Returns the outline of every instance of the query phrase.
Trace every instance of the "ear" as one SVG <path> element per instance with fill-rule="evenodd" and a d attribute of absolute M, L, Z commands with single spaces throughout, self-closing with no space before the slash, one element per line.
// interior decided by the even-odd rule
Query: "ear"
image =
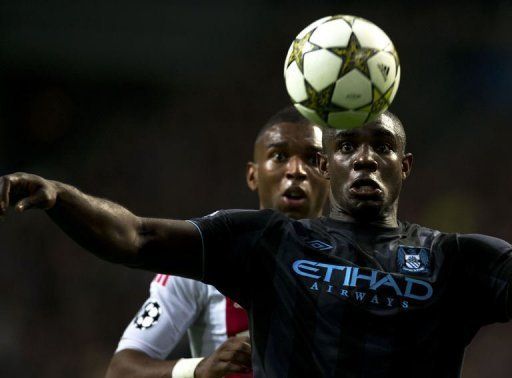
<path fill-rule="evenodd" d="M 413 159 L 413 155 L 410 153 L 406 153 L 402 159 L 402 179 L 405 180 L 410 174 L 412 169 Z"/>
<path fill-rule="evenodd" d="M 258 179 L 257 168 L 257 164 L 253 162 L 249 162 L 247 163 L 246 172 L 246 181 L 248 186 L 251 191 L 256 191 L 258 188 Z"/>
<path fill-rule="evenodd" d="M 327 155 L 324 154 L 320 152 L 317 152 L 317 162 L 319 170 L 322 176 L 323 177 L 329 181 L 330 177 L 328 170 L 328 160 Z"/>

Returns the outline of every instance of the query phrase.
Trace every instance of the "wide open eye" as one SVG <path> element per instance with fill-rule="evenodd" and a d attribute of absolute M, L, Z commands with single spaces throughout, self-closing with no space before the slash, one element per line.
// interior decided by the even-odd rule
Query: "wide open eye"
<path fill-rule="evenodd" d="M 375 151 L 382 154 L 386 154 L 388 153 L 392 150 L 390 145 L 386 143 L 381 143 L 375 146 Z"/>
<path fill-rule="evenodd" d="M 283 152 L 275 151 L 271 156 L 272 160 L 279 163 L 283 162 L 287 160 L 287 155 Z"/>
<path fill-rule="evenodd" d="M 354 144 L 350 142 L 344 141 L 345 142 L 341 142 L 339 146 L 339 150 L 343 153 L 349 153 L 353 152 L 355 148 Z"/>

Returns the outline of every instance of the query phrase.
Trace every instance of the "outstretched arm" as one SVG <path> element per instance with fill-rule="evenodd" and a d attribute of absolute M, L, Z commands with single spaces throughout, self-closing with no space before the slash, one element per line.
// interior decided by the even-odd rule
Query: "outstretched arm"
<path fill-rule="evenodd" d="M 143 218 L 135 215 L 123 207 L 107 200 L 88 195 L 71 186 L 27 173 L 16 173 L 0 178 L 0 214 L 5 214 L 8 207 L 13 205 L 18 212 L 34 208 L 44 209 L 52 220 L 73 239 L 82 246 L 101 258 L 113 262 L 157 272 L 176 274 L 198 279 L 202 274 L 202 243 L 200 235 L 194 225 L 186 221 Z"/>

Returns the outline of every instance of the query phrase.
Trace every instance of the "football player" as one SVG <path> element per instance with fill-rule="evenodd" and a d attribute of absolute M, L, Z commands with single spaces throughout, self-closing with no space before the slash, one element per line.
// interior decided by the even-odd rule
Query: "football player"
<path fill-rule="evenodd" d="M 12 202 L 19 212 L 32 207 L 45 209 L 54 222 L 79 243 L 102 258 L 129 266 L 191 277 L 212 285 L 248 310 L 252 345 L 252 366 L 255 377 L 459 377 L 465 348 L 480 327 L 490 323 L 510 320 L 512 305 L 512 245 L 502 240 L 479 234 L 449 234 L 399 220 L 397 214 L 402 185 L 411 172 L 413 157 L 406 150 L 406 135 L 400 120 L 387 111 L 361 127 L 348 130 L 323 130 L 323 152 L 319 157 L 319 169 L 330 182 L 331 211 L 329 217 L 296 221 L 272 209 L 220 211 L 209 216 L 188 221 L 142 218 L 109 201 L 89 196 L 68 185 L 23 173 L 4 176 L 0 188 L 0 208 L 4 209 Z"/>
<path fill-rule="evenodd" d="M 229 373 L 246 371 L 242 364 L 237 363 L 237 358 L 243 360 L 244 365 L 250 366 L 250 345 L 248 336 L 236 337 L 248 333 L 248 320 L 246 312 L 240 305 L 223 295 L 211 285 L 181 277 L 158 274 L 151 284 L 149 297 L 134 320 L 127 326 L 107 372 L 107 378 L 124 377 L 195 377 L 222 377 Z M 273 208 L 295 219 L 320 217 L 328 192 L 328 182 L 319 173 L 316 162 L 317 154 L 322 149 L 322 132 L 318 126 L 313 125 L 299 114 L 295 108 L 289 107 L 280 111 L 270 118 L 260 131 L 254 143 L 253 160 L 247 164 L 247 184 L 250 189 L 258 192 L 260 208 Z M 193 358 L 170 361 L 164 360 L 183 336 L 187 331 Z M 202 362 L 202 356 L 208 357 Z"/>

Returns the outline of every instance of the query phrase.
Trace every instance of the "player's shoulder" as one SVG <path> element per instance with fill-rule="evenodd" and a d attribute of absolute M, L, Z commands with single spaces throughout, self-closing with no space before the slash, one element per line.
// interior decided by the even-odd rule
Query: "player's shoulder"
<path fill-rule="evenodd" d="M 228 226 L 231 230 L 256 229 L 261 229 L 280 222 L 286 223 L 290 220 L 286 216 L 279 212 L 271 209 L 256 210 L 238 209 L 230 209 L 226 210 L 219 210 L 204 217 L 192 219 L 191 221 L 197 224 L 203 225 L 206 224 L 213 225 L 215 224 Z"/>
<path fill-rule="evenodd" d="M 196 293 L 203 292 L 207 292 L 210 290 L 208 285 L 200 281 L 195 280 L 188 278 L 178 276 L 162 274 L 157 274 L 151 283 L 151 292 L 173 292 L 177 290 L 185 292 Z"/>
<path fill-rule="evenodd" d="M 434 251 L 446 253 L 449 252 L 454 252 L 458 250 L 457 238 L 457 234 L 443 231 L 426 226 L 411 222 L 401 221 L 400 223 L 402 244 L 406 245 L 411 244 L 420 247 L 425 247 Z"/>
<path fill-rule="evenodd" d="M 451 252 L 455 251 L 465 255 L 475 253 L 485 255 L 491 254 L 500 255 L 511 252 L 512 248 L 509 243 L 501 239 L 492 236 L 474 233 L 459 233 L 445 232 L 413 223 L 403 223 L 404 233 L 409 237 L 418 238 L 424 240 L 430 239 L 440 249 Z"/>
<path fill-rule="evenodd" d="M 446 240 L 454 238 L 456 234 L 444 232 L 436 229 L 415 223 L 404 221 L 399 221 L 399 227 L 401 232 L 404 237 L 409 238 L 423 238 L 427 237 L 434 238 L 441 240 Z"/>
<path fill-rule="evenodd" d="M 402 226 L 405 234 L 408 236 L 422 238 L 430 237 L 434 239 L 440 244 L 451 248 L 455 248 L 463 252 L 470 249 L 479 250 L 490 250 L 506 252 L 504 251 L 510 251 L 511 245 L 507 242 L 499 238 L 487 235 L 475 233 L 463 233 L 445 232 L 417 224 L 411 223 L 403 222 Z"/>
<path fill-rule="evenodd" d="M 289 219 L 280 212 L 272 209 L 262 209 L 258 210 L 250 209 L 226 209 L 224 210 L 219 210 L 207 216 L 207 217 L 212 218 L 221 217 L 240 220 L 251 221 L 264 221 L 272 219 Z"/>
<path fill-rule="evenodd" d="M 479 234 L 456 234 L 457 242 L 459 247 L 462 252 L 471 251 L 477 251 L 502 254 L 505 253 L 512 253 L 512 246 L 506 241 L 502 239 L 495 237 L 487 235 Z"/>

